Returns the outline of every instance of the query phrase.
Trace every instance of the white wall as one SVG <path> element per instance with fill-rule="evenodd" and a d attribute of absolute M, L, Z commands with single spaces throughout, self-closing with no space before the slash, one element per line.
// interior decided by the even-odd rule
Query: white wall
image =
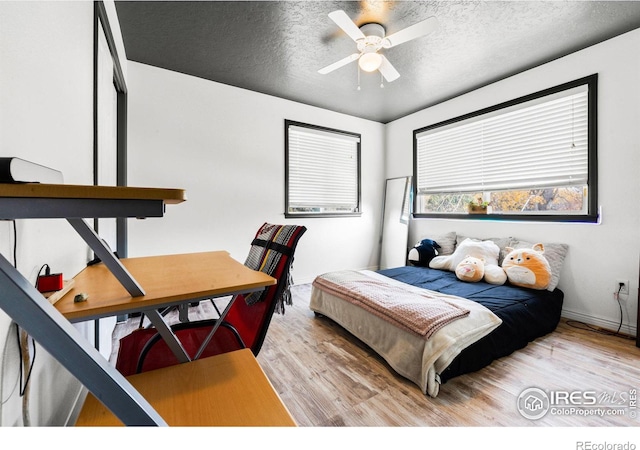
<path fill-rule="evenodd" d="M 179 205 L 170 205 L 164 218 L 129 222 L 130 256 L 226 249 L 239 261 L 244 262 L 256 231 L 265 222 L 304 225 L 309 229 L 299 242 L 292 273 L 296 282 L 310 282 L 318 273 L 345 268 L 368 268 L 378 266 L 379 249 L 376 244 L 380 231 L 380 209 L 383 191 L 384 125 L 261 94 L 137 63 L 129 62 L 129 185 L 185 188 L 189 200 Z M 284 119 L 289 119 L 362 134 L 362 216 L 358 218 L 284 219 Z"/>
<path fill-rule="evenodd" d="M 63 172 L 67 184 L 93 184 L 93 2 L 0 2 L 0 155 L 19 157 L 53 167 Z M 64 220 L 17 220 L 17 254 L 18 270 L 34 284 L 38 269 L 47 262 L 54 271 L 71 277 L 81 270 L 91 256 L 84 242 Z M 38 347 L 30 388 L 29 414 L 32 425 L 63 425 L 81 389 L 80 384 L 42 349 Z M 18 394 L 19 360 L 14 328 L 8 316 L 0 310 L 0 426 L 22 425 L 22 400 Z M 0 222 L 0 253 L 13 264 L 13 230 L 10 221 Z M 90 323 L 76 326 L 93 343 L 93 327 Z M 106 4 L 112 23 L 118 24 L 113 3 Z"/>
<path fill-rule="evenodd" d="M 412 221 L 410 243 L 414 243 L 432 233 L 451 231 L 475 237 L 512 236 L 535 242 L 565 242 L 570 248 L 562 272 L 559 287 L 565 292 L 564 316 L 617 330 L 620 318 L 619 307 L 612 294 L 617 279 L 630 280 L 630 295 L 622 298 L 624 325 L 621 331 L 635 333 L 638 296 L 638 277 L 640 246 L 640 210 L 634 206 L 636 193 L 640 191 L 640 151 L 640 29 L 600 44 L 395 121 L 387 125 L 386 177 L 409 175 L 412 171 L 412 148 L 413 130 L 595 73 L 599 73 L 598 90 L 598 201 L 602 208 L 602 224 L 517 223 L 459 220 L 420 219 Z"/>

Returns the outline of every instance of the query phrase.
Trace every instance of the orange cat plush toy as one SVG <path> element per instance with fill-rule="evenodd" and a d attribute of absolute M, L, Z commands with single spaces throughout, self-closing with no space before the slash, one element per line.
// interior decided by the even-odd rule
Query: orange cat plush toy
<path fill-rule="evenodd" d="M 514 285 L 524 287 L 541 290 L 546 289 L 549 285 L 551 278 L 551 269 L 548 261 L 544 256 L 544 245 L 539 243 L 530 248 L 524 248 L 514 249 L 510 247 L 505 247 L 508 253 L 504 259 L 502 266 L 507 276 L 509 282 Z"/>

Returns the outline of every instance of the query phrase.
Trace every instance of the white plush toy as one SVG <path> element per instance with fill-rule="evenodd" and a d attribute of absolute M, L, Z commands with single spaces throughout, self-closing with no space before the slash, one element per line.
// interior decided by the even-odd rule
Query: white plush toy
<path fill-rule="evenodd" d="M 488 283 L 499 285 L 505 284 L 507 277 L 505 272 L 498 264 L 498 260 L 500 249 L 493 241 L 480 241 L 468 238 L 457 246 L 453 254 L 441 256 L 437 256 L 430 261 L 429 268 L 447 270 L 455 272 L 457 266 L 461 262 L 468 256 L 470 256 L 484 260 L 484 280 Z"/>

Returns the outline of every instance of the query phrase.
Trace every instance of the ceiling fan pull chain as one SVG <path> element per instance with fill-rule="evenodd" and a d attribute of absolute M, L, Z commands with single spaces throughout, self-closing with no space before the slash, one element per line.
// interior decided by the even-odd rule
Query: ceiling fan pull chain
<path fill-rule="evenodd" d="M 382 73 L 380 75 L 381 81 L 380 88 L 384 88 L 384 79 Z"/>
<path fill-rule="evenodd" d="M 359 91 L 361 90 L 360 81 L 360 68 L 358 65 L 357 74 L 357 90 Z"/>

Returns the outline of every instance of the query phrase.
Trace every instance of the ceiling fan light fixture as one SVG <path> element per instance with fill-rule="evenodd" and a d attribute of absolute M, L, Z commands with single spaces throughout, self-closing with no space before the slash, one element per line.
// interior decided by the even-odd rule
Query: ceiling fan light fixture
<path fill-rule="evenodd" d="M 358 70 L 363 70 L 367 72 L 380 71 L 382 78 L 388 82 L 396 80 L 400 75 L 387 58 L 378 52 L 384 49 L 390 48 L 425 35 L 433 31 L 437 26 L 437 19 L 431 17 L 387 36 L 384 26 L 378 23 L 367 23 L 358 27 L 354 21 L 342 10 L 337 10 L 329 13 L 329 17 L 355 42 L 358 52 L 353 54 L 319 70 L 319 74 L 327 74 L 353 61 L 358 60 Z"/>
<path fill-rule="evenodd" d="M 372 72 L 379 69 L 379 68 L 382 63 L 382 56 L 374 51 L 370 53 L 366 53 L 361 56 L 358 63 L 361 69 L 367 72 Z"/>

